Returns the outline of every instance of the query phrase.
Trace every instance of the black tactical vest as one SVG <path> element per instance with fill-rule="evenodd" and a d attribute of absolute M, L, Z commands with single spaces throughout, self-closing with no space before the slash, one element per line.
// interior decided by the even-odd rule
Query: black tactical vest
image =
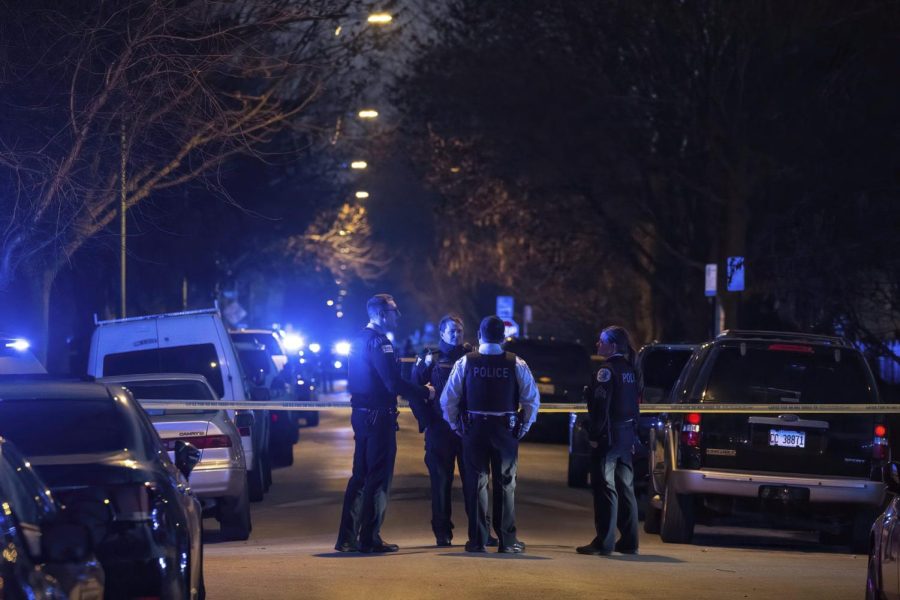
<path fill-rule="evenodd" d="M 508 352 L 496 355 L 484 355 L 474 351 L 466 355 L 466 368 L 464 378 L 466 408 L 471 411 L 486 412 L 516 412 L 518 408 L 518 389 L 516 373 L 516 356 Z"/>
<path fill-rule="evenodd" d="M 622 356 L 613 356 L 606 363 L 613 372 L 612 381 L 614 391 L 609 409 L 611 422 L 614 424 L 638 417 L 639 413 L 638 401 L 639 389 L 636 372 L 629 362 Z"/>

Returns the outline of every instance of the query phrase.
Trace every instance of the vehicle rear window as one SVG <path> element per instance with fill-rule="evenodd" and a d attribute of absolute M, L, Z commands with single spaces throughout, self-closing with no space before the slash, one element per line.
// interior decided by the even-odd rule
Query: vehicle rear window
<path fill-rule="evenodd" d="M 24 456 L 36 456 L 70 454 L 101 453 L 120 451 L 126 448 L 136 450 L 139 443 L 136 425 L 124 409 L 108 398 L 93 400 L 89 399 L 65 400 L 36 398 L 23 400 L 0 400 L 0 435 L 13 442 Z"/>
<path fill-rule="evenodd" d="M 155 373 L 190 373 L 204 375 L 219 397 L 224 397 L 224 384 L 216 348 L 213 344 L 197 344 L 163 348 L 142 350 L 111 354 L 104 356 L 103 375 L 108 376 Z"/>
<path fill-rule="evenodd" d="M 677 350 L 662 348 L 647 350 L 641 358 L 641 373 L 644 390 L 644 402 L 661 402 L 665 400 L 679 376 L 685 365 L 692 355 L 692 349 L 681 349 Z"/>
<path fill-rule="evenodd" d="M 504 345 L 504 349 L 515 354 L 523 359 L 527 364 L 535 377 L 550 376 L 554 381 L 586 384 L 590 380 L 591 374 L 590 356 L 586 349 L 578 345 L 572 344 L 547 345 L 525 344 L 511 342 Z"/>
<path fill-rule="evenodd" d="M 127 382 L 123 384 L 139 400 L 217 400 L 207 385 L 200 381 L 184 380 L 174 380 L 172 381 L 141 381 Z M 213 413 L 216 411 L 199 411 L 195 409 L 158 409 L 145 407 L 146 412 L 151 415 L 192 414 L 202 414 Z"/>
<path fill-rule="evenodd" d="M 740 347 L 721 347 L 715 356 L 703 401 L 723 403 L 755 403 L 770 404 L 787 403 L 798 404 L 875 403 L 877 396 L 860 353 L 846 349 L 808 346 L 799 348 L 804 351 L 771 350 L 766 347 L 746 347 L 742 354 Z"/>

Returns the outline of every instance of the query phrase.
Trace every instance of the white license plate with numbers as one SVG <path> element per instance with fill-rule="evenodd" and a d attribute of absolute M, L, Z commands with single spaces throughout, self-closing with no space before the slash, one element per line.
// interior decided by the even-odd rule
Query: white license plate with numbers
<path fill-rule="evenodd" d="M 773 446 L 793 448 L 804 448 L 805 444 L 806 432 L 776 429 L 770 429 L 769 440 L 769 445 Z"/>

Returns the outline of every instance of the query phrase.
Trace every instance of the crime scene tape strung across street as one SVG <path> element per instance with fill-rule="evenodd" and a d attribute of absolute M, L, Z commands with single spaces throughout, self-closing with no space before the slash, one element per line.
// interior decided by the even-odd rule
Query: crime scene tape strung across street
<path fill-rule="evenodd" d="M 752 413 L 756 414 L 847 413 L 895 414 L 900 412 L 900 404 L 770 404 L 705 403 L 701 404 L 640 404 L 640 412 L 652 414 L 663 413 L 718 413 L 729 414 Z M 351 410 L 350 402 L 288 401 L 198 401 L 176 400 L 140 400 L 141 405 L 149 409 L 204 409 L 277 410 L 330 411 Z M 539 413 L 572 413 L 587 412 L 586 404 L 581 403 L 541 403 Z M 410 410 L 406 402 L 399 401 L 398 410 L 405 411 Z"/>

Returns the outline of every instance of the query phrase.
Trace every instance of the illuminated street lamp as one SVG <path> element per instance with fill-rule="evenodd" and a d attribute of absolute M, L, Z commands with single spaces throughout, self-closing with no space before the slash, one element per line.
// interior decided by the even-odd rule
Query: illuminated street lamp
<path fill-rule="evenodd" d="M 370 24 L 379 25 L 385 25 L 391 22 L 393 18 L 390 14 L 386 13 L 374 13 L 368 16 L 367 22 Z"/>
<path fill-rule="evenodd" d="M 379 114 L 376 110 L 372 109 L 362 109 L 358 113 L 359 118 L 364 119 L 372 119 L 377 118 Z"/>
<path fill-rule="evenodd" d="M 368 165 L 366 161 L 353 161 L 350 165 L 352 169 L 358 170 L 362 170 L 366 169 Z"/>
<path fill-rule="evenodd" d="M 366 191 L 358 191 L 354 194 L 357 199 L 366 199 L 369 197 L 369 193 Z"/>
<path fill-rule="evenodd" d="M 329 307 L 334 305 L 334 301 L 330 299 L 328 301 L 327 299 L 326 305 L 329 306 Z"/>

